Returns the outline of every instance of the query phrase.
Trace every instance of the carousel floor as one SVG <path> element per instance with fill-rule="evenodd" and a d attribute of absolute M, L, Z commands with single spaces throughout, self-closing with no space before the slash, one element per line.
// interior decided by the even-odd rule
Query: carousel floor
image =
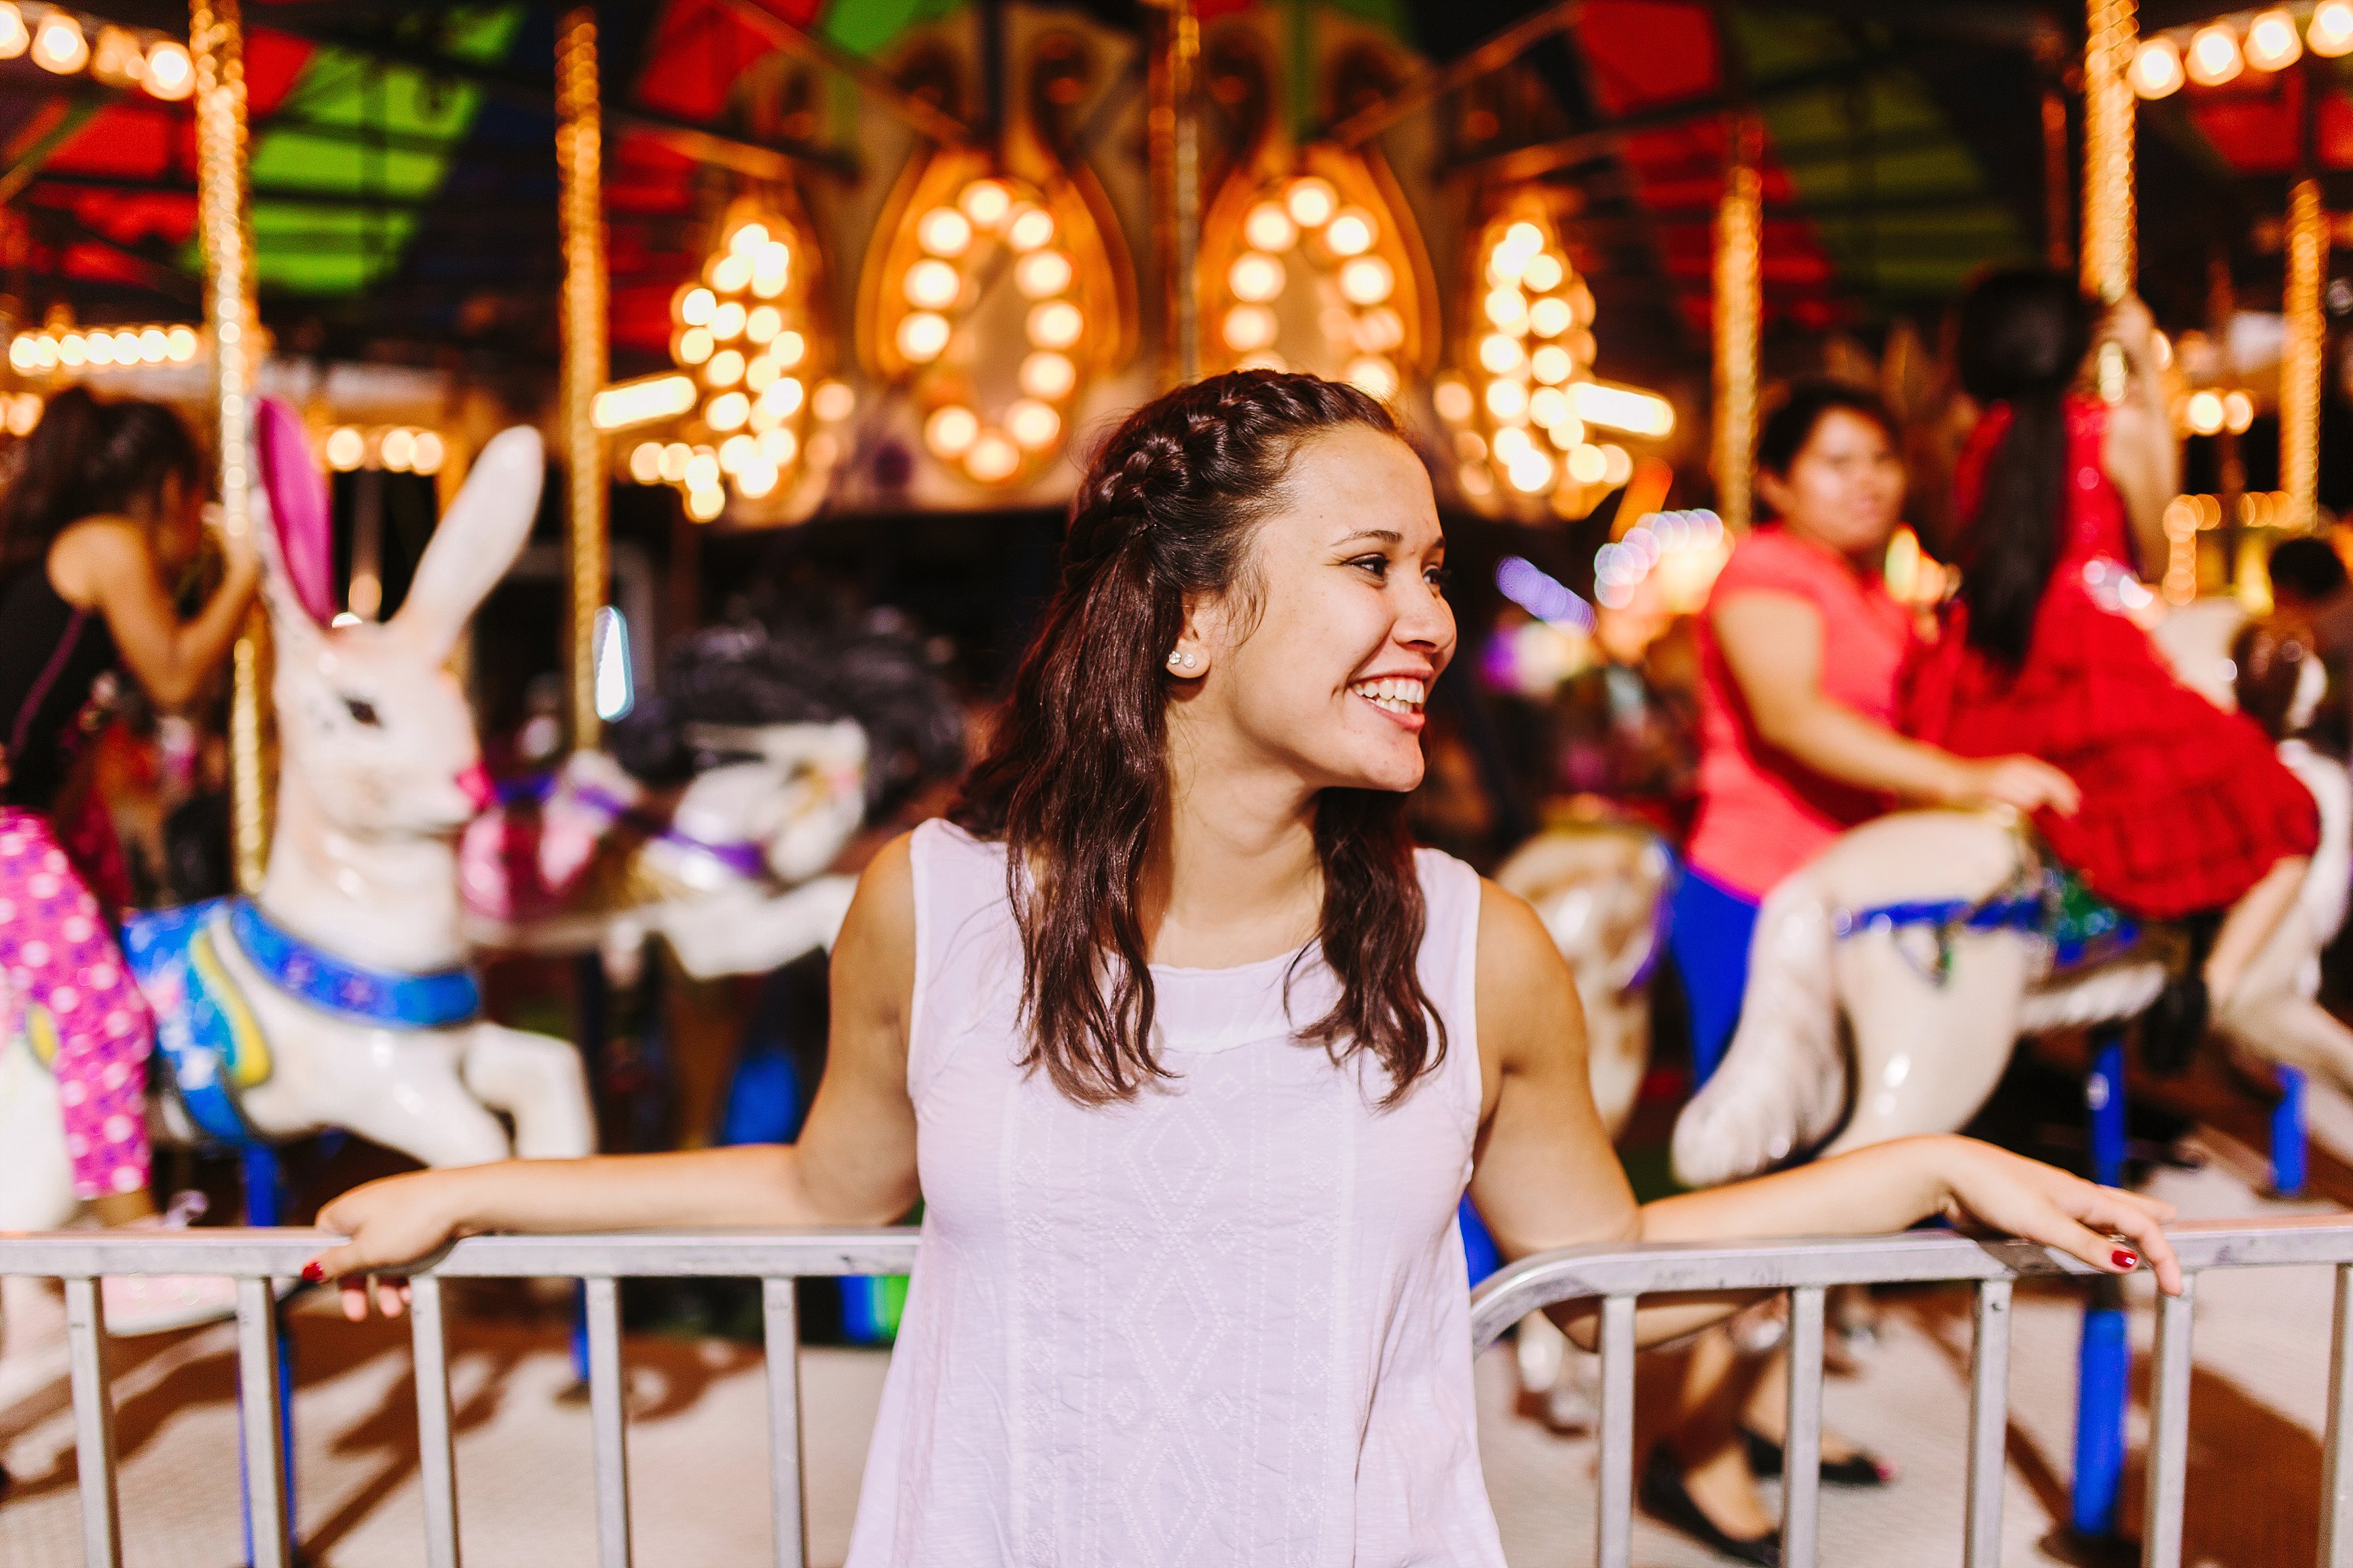
<path fill-rule="evenodd" d="M 2185 1562 L 2241 1567 L 2309 1563 L 2318 1518 L 2319 1428 L 2331 1285 L 2325 1268 L 2217 1274 L 2200 1285 Z M 563 1396 L 571 1379 L 559 1326 L 476 1315 L 452 1326 L 464 1542 L 468 1561 L 488 1564 L 593 1562 L 588 1413 Z M 762 1372 L 756 1353 L 728 1342 L 633 1338 L 631 1460 L 638 1562 L 651 1567 L 711 1568 L 769 1562 Z M 1966 1296 L 1940 1289 L 1889 1299 L 1881 1340 L 1860 1375 L 1831 1382 L 1826 1405 L 1835 1426 L 1903 1464 L 1905 1479 L 1882 1494 L 1830 1493 L 1822 1510 L 1825 1563 L 1952 1563 L 1958 1558 L 1967 1348 Z M 299 1313 L 299 1489 L 304 1561 L 314 1568 L 404 1567 L 421 1560 L 412 1392 L 401 1331 L 344 1323 L 320 1300 Z M 230 1345 L 225 1327 L 116 1347 L 126 1561 L 133 1568 L 221 1568 L 241 1562 Z M 0 1509 L 0 1568 L 63 1568 L 80 1560 L 58 1308 L 50 1289 L 8 1280 L 9 1353 L 0 1363 L 0 1456 L 16 1480 Z M 1591 1562 L 1593 1441 L 1554 1434 L 1514 1413 L 1514 1365 L 1501 1351 L 1478 1366 L 1485 1461 L 1510 1562 L 1519 1568 Z M 2065 1500 L 2078 1306 L 2070 1293 L 2021 1290 L 2016 1311 L 2005 1561 L 2058 1561 L 2045 1539 Z M 839 1563 L 885 1363 L 884 1352 L 816 1348 L 805 1356 L 813 1563 Z M 2244 1154 L 2225 1142 L 2222 1156 L 2200 1173 L 2163 1173 L 2153 1185 L 2193 1216 L 2288 1211 L 2254 1195 Z M 1638 1515 L 1635 1562 L 1656 1568 L 1717 1561 Z M 1646 1388 L 1663 1394 L 1677 1368 L 1656 1355 L 1641 1370 Z M 2146 1362 L 2136 1381 L 2135 1447 L 2146 1424 Z M 2137 1517 L 2137 1474 L 2127 1479 L 2126 1517 Z M 2329 1112 L 2353 1132 L 2353 1107 Z M 2135 1317 L 2144 1351 L 2151 1317 Z"/>

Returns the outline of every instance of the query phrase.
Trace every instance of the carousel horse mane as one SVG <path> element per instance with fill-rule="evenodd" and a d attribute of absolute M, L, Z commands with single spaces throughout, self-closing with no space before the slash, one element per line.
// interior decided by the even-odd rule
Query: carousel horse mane
<path fill-rule="evenodd" d="M 918 787 L 959 770 L 964 763 L 963 716 L 955 697 L 932 666 L 922 641 L 888 618 L 840 627 L 797 617 L 724 625 L 695 633 L 682 641 L 668 658 L 659 689 L 607 731 L 614 760 L 638 781 L 657 788 L 682 784 L 718 760 L 700 732 L 850 720 L 866 731 L 870 750 L 867 786 L 869 816 L 885 813 Z"/>

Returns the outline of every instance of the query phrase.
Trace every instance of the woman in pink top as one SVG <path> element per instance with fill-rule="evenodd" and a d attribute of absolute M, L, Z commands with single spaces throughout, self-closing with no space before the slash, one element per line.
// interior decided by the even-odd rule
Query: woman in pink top
<path fill-rule="evenodd" d="M 471 1229 L 875 1225 L 925 1201 L 923 1235 L 849 1553 L 853 1568 L 1293 1563 L 1501 1568 L 1479 1463 L 1457 1202 L 1468 1184 L 1508 1254 L 1601 1239 L 1885 1231 L 1949 1204 L 2122 1273 L 2147 1254 L 2168 1289 L 2180 1285 L 2154 1205 L 1957 1138 L 1898 1142 L 1747 1184 L 1637 1207 L 1591 1104 L 1574 981 L 1535 913 L 1456 861 L 1410 846 L 1401 807 L 1421 775 L 1422 702 L 1456 644 L 1441 586 L 1444 543 L 1426 472 L 1380 403 L 1315 377 L 1249 371 L 1184 387 L 1137 411 L 1101 448 L 1074 501 L 1060 585 L 955 817 L 898 840 L 867 869 L 835 951 L 829 1067 L 797 1145 L 485 1166 L 395 1177 L 338 1198 L 322 1221 L 349 1236 L 310 1271 L 346 1276 L 346 1306 L 365 1312 L 363 1280 Z M 1673 1302 L 1643 1311 L 1644 1338 L 1684 1332 L 1722 1308 Z"/>
<path fill-rule="evenodd" d="M 1757 447 L 1757 493 L 1773 520 L 1741 541 L 1715 581 L 1699 624 L 1703 672 L 1699 808 L 1672 905 L 1670 944 L 1688 999 L 1695 1077 L 1704 1082 L 1720 1060 L 1738 1021 L 1757 908 L 1767 890 L 1844 831 L 1894 803 L 2073 807 L 2077 792 L 2063 773 L 2030 757 L 1962 760 L 1894 731 L 1898 676 L 1910 637 L 1910 615 L 1887 594 L 1879 572 L 1904 500 L 1905 478 L 1886 409 L 1869 393 L 1831 382 L 1799 382 L 1764 423 Z M 1694 1355 L 1684 1394 L 1689 1418 L 1644 1478 L 1649 1506 L 1733 1554 L 1765 1563 L 1778 1553 L 1747 1457 L 1757 1426 L 1778 1433 L 1778 1378 L 1733 1379 L 1729 1341 L 1715 1335 Z M 1832 1438 L 1824 1447 L 1841 1476 L 1870 1485 L 1888 1472 Z"/>

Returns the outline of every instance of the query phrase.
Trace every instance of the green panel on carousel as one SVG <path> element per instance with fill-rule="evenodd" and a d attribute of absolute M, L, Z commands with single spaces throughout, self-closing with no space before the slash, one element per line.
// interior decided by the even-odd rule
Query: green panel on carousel
<path fill-rule="evenodd" d="M 255 200 L 252 210 L 259 282 L 264 287 L 311 294 L 351 294 L 367 288 L 396 269 L 418 224 L 416 208 L 346 205 L 352 196 L 381 197 L 391 203 L 422 203 L 438 194 L 459 144 L 471 129 L 483 100 L 482 89 L 323 45 L 312 53 L 273 118 L 301 119 L 338 128 L 327 135 L 289 125 L 265 124 L 253 138 L 249 175 L 255 186 L 274 192 L 315 189 L 322 202 L 275 195 Z M 438 49 L 452 58 L 482 64 L 504 59 L 526 16 L 523 5 L 455 8 L 447 14 Z M 368 146 L 347 132 L 382 132 L 389 145 Z M 192 243 L 185 263 L 201 265 Z"/>
<path fill-rule="evenodd" d="M 1915 73 L 1884 64 L 1866 71 L 1859 84 L 1826 82 L 1817 89 L 1777 94 L 1767 101 L 1767 157 L 1786 173 L 1802 206 L 1813 209 L 1810 227 L 1847 288 L 1868 298 L 1957 295 L 1969 276 L 1985 263 L 2031 261 L 2035 253 L 2010 208 L 1999 199 L 1980 165 Z M 1855 37 L 1840 19 L 1732 9 L 1733 47 L 1751 81 L 1764 82 L 1841 63 L 1866 65 L 1871 38 Z"/>

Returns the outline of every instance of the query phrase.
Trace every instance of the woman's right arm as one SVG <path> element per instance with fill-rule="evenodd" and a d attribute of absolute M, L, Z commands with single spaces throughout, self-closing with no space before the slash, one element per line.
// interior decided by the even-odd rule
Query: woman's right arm
<path fill-rule="evenodd" d="M 1822 626 L 1820 609 L 1798 595 L 1759 588 L 1729 595 L 1708 611 L 1715 639 L 1760 736 L 1825 777 L 1916 802 L 1939 805 L 2005 804 L 2028 813 L 2047 805 L 2071 816 L 2081 800 L 2076 785 L 2061 771 L 2034 758 L 2019 756 L 1974 761 L 1910 739 L 1842 704 L 1821 690 Z"/>
<path fill-rule="evenodd" d="M 833 952 L 828 1066 L 798 1142 L 649 1154 L 530 1161 L 421 1172 L 367 1184 L 331 1202 L 319 1223 L 350 1238 L 316 1259 L 305 1278 L 345 1278 L 347 1311 L 364 1312 L 358 1276 L 410 1263 L 460 1236 L 486 1231 L 562 1232 L 665 1228 L 887 1225 L 905 1215 L 917 1200 L 916 1118 L 906 1087 L 907 1016 L 914 982 L 914 907 L 908 839 L 903 835 L 884 849 L 865 871 Z"/>
<path fill-rule="evenodd" d="M 73 526 L 53 545 L 50 564 L 53 583 L 70 602 L 100 610 L 131 674 L 155 702 L 168 708 L 187 702 L 228 654 L 259 585 L 259 562 L 249 547 L 228 551 L 223 583 L 195 616 L 183 623 L 163 581 L 144 530 L 127 521 L 95 519 Z"/>

